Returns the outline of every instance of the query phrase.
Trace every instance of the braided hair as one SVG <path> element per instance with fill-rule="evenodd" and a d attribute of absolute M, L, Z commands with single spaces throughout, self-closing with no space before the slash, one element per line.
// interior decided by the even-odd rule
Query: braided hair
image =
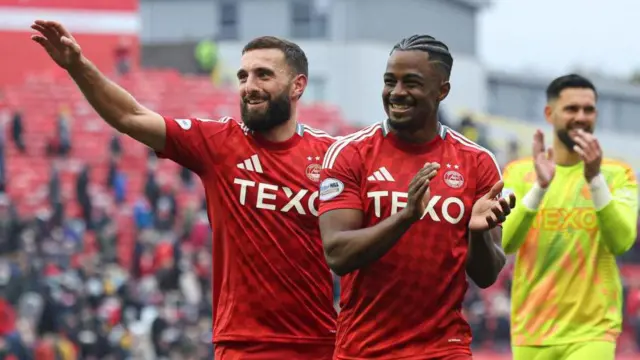
<path fill-rule="evenodd" d="M 406 51 L 423 51 L 429 54 L 429 61 L 435 64 L 438 70 L 448 79 L 450 75 L 453 63 L 453 59 L 451 54 L 447 45 L 431 36 L 427 35 L 413 35 L 403 39 L 394 46 L 390 53 L 390 56 L 395 50 Z"/>

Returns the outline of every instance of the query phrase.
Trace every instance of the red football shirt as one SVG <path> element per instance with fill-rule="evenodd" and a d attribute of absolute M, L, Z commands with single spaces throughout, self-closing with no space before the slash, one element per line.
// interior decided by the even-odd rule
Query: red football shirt
<path fill-rule="evenodd" d="M 414 224 L 390 251 L 376 262 L 342 277 L 341 311 L 338 317 L 338 330 L 336 348 L 336 359 L 423 359 L 436 358 L 446 354 L 470 354 L 471 335 L 469 326 L 461 313 L 461 306 L 467 287 L 465 268 L 468 245 L 468 223 L 473 203 L 488 192 L 501 177 L 499 167 L 491 153 L 444 126 L 439 126 L 439 136 L 427 144 L 409 144 L 401 141 L 390 131 L 387 123 L 383 121 L 338 141 L 328 149 L 323 164 L 320 198 L 320 214 L 336 209 L 358 209 L 364 212 L 363 228 L 373 226 L 406 206 L 408 186 L 415 174 L 428 162 L 438 162 L 442 167 L 430 184 L 431 199 L 422 219 Z"/>
<path fill-rule="evenodd" d="M 213 305 L 214 313 L 213 336 L 214 342 L 234 341 L 332 344 L 335 340 L 335 322 L 336 314 L 332 301 L 332 276 L 324 258 L 317 221 L 318 189 L 322 157 L 334 138 L 325 133 L 299 124 L 295 135 L 285 142 L 274 143 L 255 135 L 242 125 L 230 118 L 218 120 L 186 119 L 172 119 L 166 118 L 167 137 L 165 149 L 160 156 L 168 158 L 194 171 L 201 179 L 205 189 L 209 218 L 213 233 Z"/>

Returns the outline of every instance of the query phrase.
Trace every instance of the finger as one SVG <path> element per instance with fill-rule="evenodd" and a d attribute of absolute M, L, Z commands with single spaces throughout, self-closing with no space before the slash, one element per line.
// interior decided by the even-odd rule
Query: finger
<path fill-rule="evenodd" d="M 586 160 L 586 155 L 582 148 L 578 145 L 574 145 L 573 150 L 579 155 L 582 160 Z"/>
<path fill-rule="evenodd" d="M 493 215 L 487 215 L 486 217 L 486 221 L 488 225 L 488 228 L 491 229 L 496 227 L 498 223 L 494 218 Z"/>
<path fill-rule="evenodd" d="M 412 180 L 409 186 L 409 191 L 408 189 L 409 194 L 413 194 L 414 193 L 423 185 L 425 180 L 429 180 L 427 178 L 427 174 L 426 174 L 421 170 Z"/>
<path fill-rule="evenodd" d="M 503 222 L 506 218 L 506 216 L 503 211 L 500 205 L 498 204 L 491 208 L 491 210 L 498 222 Z"/>
<path fill-rule="evenodd" d="M 39 25 L 40 24 L 34 24 L 31 28 L 39 32 L 50 41 L 54 42 L 55 41 L 59 41 L 60 36 L 52 29 L 48 27 Z"/>
<path fill-rule="evenodd" d="M 502 191 L 504 187 L 504 182 L 501 180 L 494 184 L 494 185 L 486 196 L 488 197 L 486 198 L 492 199 L 496 198 Z"/>
<path fill-rule="evenodd" d="M 54 46 L 44 37 L 40 35 L 33 35 L 32 34 L 31 39 L 42 46 L 49 54 L 51 54 L 56 51 L 55 50 Z"/>
<path fill-rule="evenodd" d="M 65 36 L 69 38 L 73 37 L 71 35 L 66 29 L 63 25 L 55 21 L 47 21 L 47 25 L 55 29 L 61 36 Z"/>
<path fill-rule="evenodd" d="M 533 153 L 534 157 L 538 154 L 542 153 L 544 150 L 544 136 L 543 132 L 539 129 L 538 128 L 534 134 L 533 149 Z"/>
<path fill-rule="evenodd" d="M 511 212 L 511 208 L 509 203 L 507 199 L 503 198 L 502 197 L 499 201 L 500 206 L 503 214 L 504 214 L 505 217 L 509 215 Z"/>
<path fill-rule="evenodd" d="M 428 177 L 428 175 L 435 171 L 437 174 L 437 169 L 439 168 L 439 164 L 435 163 L 427 163 L 424 167 L 420 169 L 416 175 L 415 175 L 410 184 L 409 187 L 410 188 L 415 184 L 421 184 L 424 180 L 425 177 Z M 429 178 L 433 178 L 434 175 Z"/>
<path fill-rule="evenodd" d="M 436 170 L 434 170 L 432 171 L 425 176 L 428 180 L 430 180 L 434 178 L 437 175 L 438 171 Z"/>
<path fill-rule="evenodd" d="M 511 209 L 515 208 L 517 199 L 514 193 L 510 193 L 509 196 L 509 206 Z"/>
<path fill-rule="evenodd" d="M 425 172 L 429 172 L 433 170 L 437 170 L 440 169 L 440 164 L 434 162 L 432 163 L 427 163 L 424 165 L 422 170 L 425 170 Z"/>
<path fill-rule="evenodd" d="M 421 185 L 417 190 L 415 193 L 415 199 L 420 199 L 418 200 L 419 202 L 420 200 L 421 204 L 429 186 L 429 181 L 426 181 L 421 184 Z"/>
<path fill-rule="evenodd" d="M 553 161 L 554 156 L 553 147 L 552 149 L 551 147 L 547 149 L 547 154 L 546 152 L 547 159 Z"/>

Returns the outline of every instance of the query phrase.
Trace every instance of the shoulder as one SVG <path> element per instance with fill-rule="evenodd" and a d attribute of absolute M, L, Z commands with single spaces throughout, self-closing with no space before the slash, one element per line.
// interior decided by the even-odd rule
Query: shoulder
<path fill-rule="evenodd" d="M 204 131 L 212 131 L 216 132 L 222 129 L 237 130 L 243 131 L 245 133 L 249 131 L 244 124 L 240 123 L 234 119 L 230 117 L 223 117 L 215 119 L 211 119 L 194 117 L 193 118 L 183 119 L 176 118 L 175 121 L 183 130 L 188 130 L 193 127 L 197 127 Z"/>
<path fill-rule="evenodd" d="M 504 170 L 505 176 L 509 173 L 514 174 L 524 174 L 530 171 L 534 171 L 534 165 L 533 160 L 530 156 L 526 158 L 519 159 L 511 162 L 506 165 Z"/>
<path fill-rule="evenodd" d="M 616 176 L 625 176 L 629 180 L 635 182 L 636 177 L 633 168 L 628 164 L 620 160 L 609 158 L 604 158 L 602 162 L 601 168 L 604 175 L 607 176 L 607 175 L 615 177 Z"/>
<path fill-rule="evenodd" d="M 328 147 L 336 141 L 340 137 L 333 136 L 326 132 L 318 129 L 316 129 L 304 124 L 298 124 L 298 133 L 305 139 L 312 143 L 317 144 L 323 145 L 324 147 Z"/>
<path fill-rule="evenodd" d="M 500 171 L 500 166 L 494 154 L 489 150 L 470 140 L 454 130 L 446 126 L 443 126 L 444 130 L 445 141 L 455 147 L 459 151 L 467 153 L 472 157 L 478 159 L 478 163 L 482 162 L 486 162 Z"/>
<path fill-rule="evenodd" d="M 323 165 L 324 168 L 332 168 L 338 158 L 346 155 L 350 153 L 358 153 L 360 149 L 374 142 L 379 141 L 383 135 L 383 125 L 380 123 L 376 123 L 354 133 L 344 136 L 338 137 L 336 141 L 329 147 L 326 153 Z"/>

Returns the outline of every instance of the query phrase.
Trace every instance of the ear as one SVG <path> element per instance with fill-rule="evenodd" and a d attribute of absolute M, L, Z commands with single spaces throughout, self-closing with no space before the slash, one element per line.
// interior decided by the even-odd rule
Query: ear
<path fill-rule="evenodd" d="M 301 74 L 295 76 L 292 83 L 291 90 L 291 97 L 294 99 L 299 100 L 303 94 L 306 87 L 308 83 L 308 79 L 305 75 Z"/>
<path fill-rule="evenodd" d="M 544 109 L 544 115 L 547 122 L 547 123 L 552 124 L 553 124 L 552 117 L 553 107 L 551 103 L 547 103 L 547 104 Z"/>
<path fill-rule="evenodd" d="M 446 81 L 442 83 L 440 87 L 440 91 L 438 97 L 438 101 L 440 102 L 444 100 L 448 95 L 450 91 L 451 87 L 450 82 L 448 81 Z"/>

